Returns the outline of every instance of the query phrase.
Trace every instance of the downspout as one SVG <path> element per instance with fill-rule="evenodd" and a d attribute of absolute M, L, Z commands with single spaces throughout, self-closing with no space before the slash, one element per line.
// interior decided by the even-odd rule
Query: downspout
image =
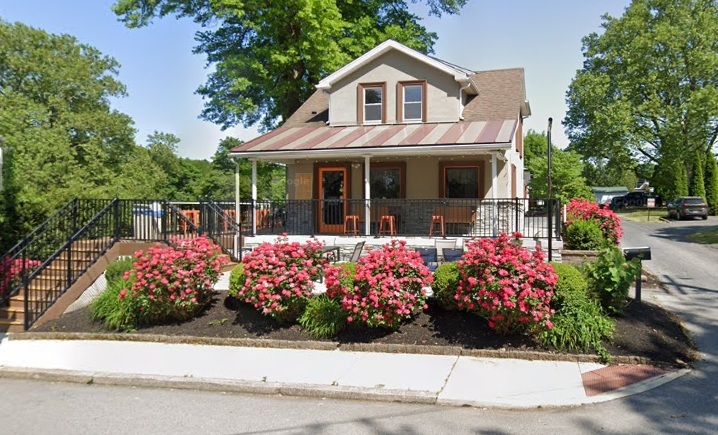
<path fill-rule="evenodd" d="M 467 80 L 465 85 L 460 86 L 458 93 L 458 98 L 459 108 L 458 117 L 459 121 L 464 119 L 463 114 L 463 108 L 464 108 L 462 96 L 464 90 L 470 87 L 472 83 L 471 83 L 471 79 Z"/>

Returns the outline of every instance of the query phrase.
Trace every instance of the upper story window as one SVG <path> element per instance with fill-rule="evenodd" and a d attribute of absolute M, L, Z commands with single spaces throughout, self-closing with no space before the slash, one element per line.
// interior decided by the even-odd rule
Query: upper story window
<path fill-rule="evenodd" d="M 373 84 L 365 84 L 359 85 L 358 123 L 370 124 L 373 123 L 381 123 L 385 122 L 386 112 L 385 108 L 386 104 L 386 98 L 385 83 L 375 83 Z"/>
<path fill-rule="evenodd" d="M 400 82 L 398 85 L 398 95 L 400 99 L 397 104 L 398 108 L 398 120 L 401 122 L 419 122 L 426 121 L 426 81 L 419 81 L 417 82 Z"/>

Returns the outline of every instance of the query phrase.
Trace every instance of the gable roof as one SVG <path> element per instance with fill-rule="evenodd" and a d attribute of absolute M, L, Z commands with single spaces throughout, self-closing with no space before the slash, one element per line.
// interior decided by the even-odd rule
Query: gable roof
<path fill-rule="evenodd" d="M 390 39 L 385 41 L 328 76 L 321 80 L 316 86 L 318 90 L 330 90 L 333 84 L 365 65 L 386 53 L 394 50 L 402 53 L 412 58 L 453 76 L 455 80 L 465 86 L 469 85 L 469 89 L 476 90 L 470 79 L 470 71 L 452 64 L 448 63 L 426 55 Z"/>

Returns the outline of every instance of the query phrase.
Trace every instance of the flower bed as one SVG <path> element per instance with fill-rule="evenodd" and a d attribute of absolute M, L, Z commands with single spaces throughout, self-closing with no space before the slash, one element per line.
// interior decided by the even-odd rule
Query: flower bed
<path fill-rule="evenodd" d="M 23 259 L 21 258 L 11 259 L 7 257 L 0 260 L 0 297 L 1 297 L 14 286 L 20 283 L 21 277 L 23 270 Z M 24 270 L 28 274 L 41 265 L 41 262 L 37 260 L 26 259 L 24 263 Z"/>

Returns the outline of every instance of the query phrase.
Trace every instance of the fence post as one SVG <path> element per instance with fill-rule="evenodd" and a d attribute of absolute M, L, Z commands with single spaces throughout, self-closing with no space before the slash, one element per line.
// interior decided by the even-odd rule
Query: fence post
<path fill-rule="evenodd" d="M 115 222 L 114 229 L 114 236 L 115 242 L 119 241 L 121 236 L 120 215 L 119 198 L 115 198 L 113 201 L 113 214 Z"/>
<path fill-rule="evenodd" d="M 252 232 L 252 236 L 256 236 L 256 201 L 253 197 L 251 200 L 251 214 Z"/>
<path fill-rule="evenodd" d="M 552 250 L 553 230 L 552 226 L 553 226 L 552 216 L 553 206 L 553 200 L 549 197 L 547 207 L 548 205 L 548 214 L 547 218 L 548 230 L 547 229 L 548 235 L 548 247 L 547 245 L 548 253 L 548 261 L 551 262 L 552 260 Z"/>
<path fill-rule="evenodd" d="M 21 272 L 24 297 L 24 304 L 23 308 L 24 312 L 24 330 L 28 330 L 30 326 L 29 317 L 30 317 L 29 312 L 29 289 L 27 271 L 26 267 L 27 261 L 27 255 L 26 257 L 27 248 L 23 249 L 21 259 L 22 259 Z"/>

